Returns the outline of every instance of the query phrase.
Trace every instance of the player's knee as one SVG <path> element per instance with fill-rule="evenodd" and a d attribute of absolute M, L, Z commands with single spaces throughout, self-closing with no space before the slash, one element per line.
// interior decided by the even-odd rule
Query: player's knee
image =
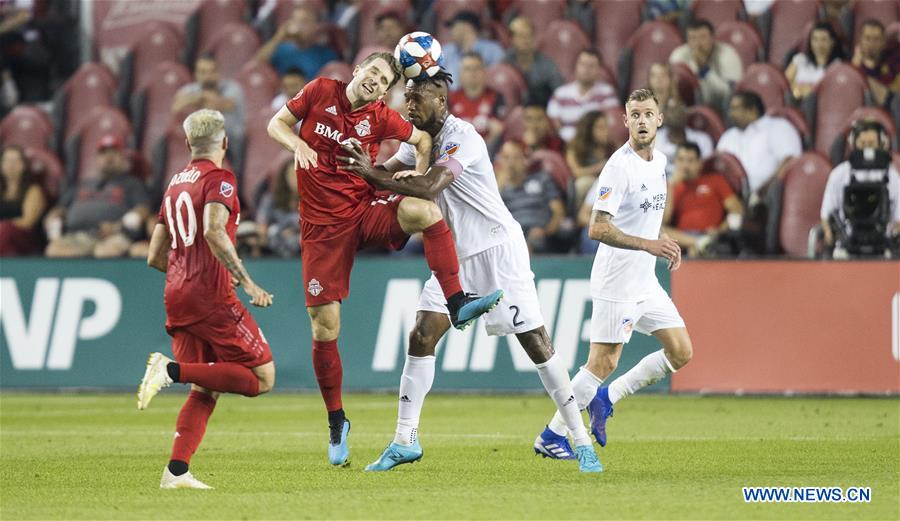
<path fill-rule="evenodd" d="M 311 320 L 311 326 L 313 338 L 319 341 L 329 341 L 337 338 L 340 330 L 340 319 L 339 314 L 313 308 L 309 308 L 309 312 Z"/>
<path fill-rule="evenodd" d="M 275 384 L 275 371 L 274 364 L 271 362 L 262 366 L 254 368 L 253 371 L 258 381 L 258 393 L 257 395 L 266 393 L 272 390 Z"/>
<path fill-rule="evenodd" d="M 692 359 L 692 346 L 690 340 L 682 340 L 674 344 L 666 351 L 666 355 L 673 368 L 677 370 L 686 365 Z"/>
<path fill-rule="evenodd" d="M 398 209 L 398 219 L 405 230 L 410 231 L 420 231 L 437 222 L 442 219 L 442 215 L 437 205 L 430 201 L 414 198 L 405 198 L 401 203 Z"/>
<path fill-rule="evenodd" d="M 435 352 L 435 346 L 440 339 L 436 336 L 414 328 L 410 334 L 409 343 L 409 355 L 414 356 L 433 356 Z"/>
<path fill-rule="evenodd" d="M 259 394 L 269 393 L 274 387 L 275 379 L 274 380 L 274 373 L 271 378 L 259 378 Z"/>

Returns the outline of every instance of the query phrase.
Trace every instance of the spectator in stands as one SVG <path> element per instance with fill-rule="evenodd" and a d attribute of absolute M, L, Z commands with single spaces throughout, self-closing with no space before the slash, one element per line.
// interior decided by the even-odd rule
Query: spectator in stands
<path fill-rule="evenodd" d="M 242 142 L 245 121 L 244 100 L 243 90 L 237 82 L 220 78 L 216 60 L 210 56 L 202 56 L 195 61 L 194 76 L 194 82 L 183 86 L 176 93 L 172 107 L 172 113 L 177 117 L 182 113 L 195 111 L 203 108 L 215 110 L 224 113 L 226 120 L 226 130 L 231 140 L 235 143 Z"/>
<path fill-rule="evenodd" d="M 874 101 L 879 105 L 886 106 L 892 94 L 900 93 L 900 51 L 889 52 L 886 48 L 885 26 L 877 20 L 870 19 L 865 21 L 861 27 L 861 35 L 855 48 L 852 60 L 853 65 L 862 69 L 867 78 Z"/>
<path fill-rule="evenodd" d="M 602 59 L 596 51 L 590 50 L 582 50 L 577 57 L 574 73 L 574 81 L 556 89 L 548 104 L 547 113 L 562 139 L 567 142 L 575 136 L 577 123 L 587 112 L 618 107 L 619 102 L 615 87 L 601 78 L 602 66 Z"/>
<path fill-rule="evenodd" d="M 567 5 L 566 12 L 566 19 L 573 21 L 579 24 L 587 37 L 592 41 L 595 39 L 595 13 L 592 0 L 570 0 Z"/>
<path fill-rule="evenodd" d="M 743 208 L 739 198 L 722 174 L 712 173 L 701 175 L 701 161 L 700 148 L 692 142 L 678 144 L 673 175 L 669 181 L 668 199 L 663 216 L 664 231 L 686 249 L 690 257 L 702 254 L 705 247 L 714 241 L 720 233 L 732 228 L 739 228 L 743 214 Z"/>
<path fill-rule="evenodd" d="M 268 250 L 282 257 L 290 257 L 299 255 L 299 221 L 297 187 L 297 181 L 293 158 L 289 158 L 271 181 L 269 188 L 262 196 L 259 202 L 256 217 L 262 240 Z"/>
<path fill-rule="evenodd" d="M 46 250 L 47 257 L 76 257 L 92 255 L 96 257 L 119 257 L 127 253 L 135 235 L 142 233 L 149 213 L 149 196 L 146 188 L 142 182 L 128 173 L 130 167 L 123 142 L 116 136 L 108 135 L 99 140 L 97 160 L 99 175 L 88 177 L 69 189 L 60 200 L 60 205 L 50 211 L 44 221 L 49 243 Z"/>
<path fill-rule="evenodd" d="M 677 24 L 682 14 L 687 9 L 687 0 L 648 0 L 645 7 L 648 19 L 667 22 Z"/>
<path fill-rule="evenodd" d="M 826 22 L 819 22 L 811 29 L 807 39 L 805 51 L 799 52 L 794 55 L 785 71 L 785 75 L 791 85 L 793 96 L 798 100 L 808 95 L 821 80 L 825 73 L 825 69 L 832 63 L 844 59 L 841 41 L 831 24 Z"/>
<path fill-rule="evenodd" d="M 503 60 L 504 54 L 503 48 L 497 43 L 491 40 L 480 37 L 481 23 L 479 16 L 475 12 L 463 10 L 459 12 L 450 20 L 446 24 L 450 29 L 451 40 L 443 46 L 444 67 L 455 79 L 459 77 L 464 55 L 471 52 L 477 53 L 482 59 L 485 65 L 489 67 Z"/>
<path fill-rule="evenodd" d="M 277 111 L 281 109 L 286 103 L 302 90 L 306 83 L 306 78 L 301 70 L 297 68 L 290 68 L 280 77 L 280 91 L 273 99 L 271 105 L 272 110 Z"/>
<path fill-rule="evenodd" d="M 591 111 L 584 115 L 577 124 L 575 136 L 566 146 L 565 158 L 574 177 L 575 189 L 575 201 L 582 201 L 605 165 L 607 160 L 615 150 L 609 139 L 609 128 L 606 115 L 599 111 Z"/>
<path fill-rule="evenodd" d="M 696 145 L 700 152 L 700 158 L 704 159 L 710 156 L 714 150 L 714 144 L 709 134 L 703 131 L 687 127 L 687 108 L 682 104 L 675 104 L 666 109 L 664 113 L 664 125 L 657 130 L 656 149 L 665 154 L 668 160 L 666 168 L 667 176 L 674 172 L 678 146 L 689 142 Z"/>
<path fill-rule="evenodd" d="M 560 192 L 548 173 L 540 170 L 530 172 L 525 148 L 521 143 L 508 141 L 502 145 L 499 155 L 500 164 L 497 169 L 502 183 L 500 187 L 501 197 L 513 216 L 522 227 L 531 250 L 535 252 L 546 252 L 550 250 L 556 235 L 559 231 L 565 216 L 564 204 Z"/>
<path fill-rule="evenodd" d="M 505 56 L 504 61 L 516 67 L 523 75 L 527 84 L 530 98 L 542 105 L 546 105 L 553 93 L 564 81 L 560 71 L 552 60 L 536 50 L 535 28 L 527 18 L 520 16 L 513 19 L 509 25 L 511 36 L 512 47 Z"/>
<path fill-rule="evenodd" d="M 0 2 L 3 17 L 0 23 L 0 62 L 3 70 L 8 70 L 15 84 L 21 102 L 36 102 L 48 100 L 52 95 L 51 85 L 53 58 L 35 25 L 34 14 L 34 7 L 31 2 Z"/>
<path fill-rule="evenodd" d="M 740 57 L 732 46 L 726 43 L 715 41 L 713 25 L 708 21 L 701 19 L 688 24 L 686 34 L 687 43 L 676 48 L 670 56 L 670 63 L 684 63 L 696 74 L 699 80 L 702 100 L 704 104 L 720 108 L 729 95 L 734 85 L 741 79 L 743 72 L 743 65 Z"/>
<path fill-rule="evenodd" d="M 302 70 L 306 78 L 314 78 L 325 64 L 338 58 L 337 53 L 331 48 L 318 42 L 322 34 L 319 21 L 314 11 L 305 7 L 299 7 L 294 9 L 289 20 L 280 26 L 273 37 L 260 48 L 255 57 L 258 61 L 271 63 L 279 74 L 283 74 L 292 67 Z M 230 136 L 231 132 L 226 129 Z"/>
<path fill-rule="evenodd" d="M 885 230 L 887 236 L 900 236 L 900 174 L 894 166 L 890 164 L 890 146 L 889 138 L 880 123 L 871 120 L 856 122 L 851 133 L 851 153 L 849 159 L 836 166 L 829 175 L 820 212 L 821 221 L 826 245 L 846 248 L 851 245 L 837 239 L 847 231 L 843 225 L 847 220 L 844 210 L 845 188 L 853 182 L 861 183 L 886 184 L 890 207 L 888 214 L 890 221 Z"/>
<path fill-rule="evenodd" d="M 665 114 L 671 106 L 682 104 L 678 87 L 677 81 L 670 65 L 666 63 L 653 63 L 648 70 L 648 85 L 658 99 L 661 110 Z"/>
<path fill-rule="evenodd" d="M 3 148 L 0 158 L 0 256 L 13 256 L 39 254 L 43 248 L 43 237 L 40 227 L 41 219 L 47 207 L 47 201 L 43 190 L 32 174 L 25 152 L 21 147 L 11 145 Z"/>
<path fill-rule="evenodd" d="M 523 109 L 523 132 L 522 139 L 529 152 L 541 149 L 547 149 L 563 154 L 563 143 L 554 130 L 543 104 L 529 101 Z"/>
<path fill-rule="evenodd" d="M 450 93 L 449 98 L 450 111 L 456 116 L 471 123 L 485 140 L 489 150 L 496 150 L 504 128 L 502 120 L 506 113 L 505 102 L 501 94 L 487 87 L 485 67 L 482 56 L 474 52 L 468 52 L 463 56 L 459 79 L 460 89 Z"/>
<path fill-rule="evenodd" d="M 383 47 L 392 51 L 396 46 L 400 40 L 408 31 L 405 23 L 400 13 L 396 11 L 387 11 L 377 16 L 375 22 L 375 45 Z"/>

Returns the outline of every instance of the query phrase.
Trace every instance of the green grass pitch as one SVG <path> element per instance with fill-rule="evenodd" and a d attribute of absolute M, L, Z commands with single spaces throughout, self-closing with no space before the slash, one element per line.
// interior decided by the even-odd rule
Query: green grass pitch
<path fill-rule="evenodd" d="M 0 395 L 0 513 L 2 519 L 618 519 L 900 519 L 900 399 L 706 397 L 643 395 L 619 403 L 609 426 L 610 445 L 597 451 L 606 469 L 602 474 L 581 475 L 576 463 L 536 458 L 530 445 L 551 412 L 550 400 L 540 396 L 479 396 L 433 395 L 427 400 L 421 426 L 424 459 L 380 475 L 361 472 L 391 439 L 396 413 L 395 395 L 346 395 L 344 404 L 353 425 L 350 437 L 352 466 L 342 469 L 327 465 L 325 415 L 317 394 L 276 394 L 254 399 L 228 396 L 221 399 L 191 470 L 215 491 L 159 491 L 158 480 L 168 457 L 176 415 L 185 395 L 168 389 L 145 412 L 136 411 L 133 394 L 4 394 Z M 741 486 L 866 486 L 872 489 L 872 503 L 776 504 L 744 504 Z"/>

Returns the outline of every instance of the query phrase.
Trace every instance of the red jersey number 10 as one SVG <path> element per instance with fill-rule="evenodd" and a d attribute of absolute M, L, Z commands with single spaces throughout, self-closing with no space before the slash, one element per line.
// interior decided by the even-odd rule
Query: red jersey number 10
<path fill-rule="evenodd" d="M 181 192 L 178 196 L 175 205 L 175 219 L 173 219 L 173 210 L 171 200 L 171 196 L 167 196 L 165 200 L 166 212 L 170 235 L 172 239 L 171 248 L 175 250 L 177 246 L 176 231 L 176 219 L 178 233 L 185 247 L 191 246 L 194 242 L 197 230 L 197 220 L 192 200 L 189 192 Z M 187 218 L 187 225 L 181 209 L 186 209 Z"/>

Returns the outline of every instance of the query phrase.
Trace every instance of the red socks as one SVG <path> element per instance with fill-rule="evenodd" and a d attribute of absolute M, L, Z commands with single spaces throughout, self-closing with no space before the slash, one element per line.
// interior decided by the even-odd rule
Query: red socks
<path fill-rule="evenodd" d="M 459 267 L 456 249 L 451 231 L 443 219 L 423 230 L 422 234 L 427 264 L 436 277 L 446 298 L 461 292 L 462 288 L 458 277 Z"/>
<path fill-rule="evenodd" d="M 216 400 L 208 394 L 195 391 L 191 391 L 177 418 L 175 439 L 173 445 L 171 460 L 183 461 L 187 465 L 197 449 L 205 433 L 208 420 L 216 405 Z"/>
<path fill-rule="evenodd" d="M 337 346 L 337 340 L 325 341 L 313 340 L 312 357 L 313 366 L 322 396 L 328 411 L 335 411 L 342 408 L 341 390 L 342 386 L 342 365 Z"/>
<path fill-rule="evenodd" d="M 179 382 L 196 384 L 206 389 L 226 393 L 233 393 L 251 397 L 259 395 L 259 380 L 252 370 L 240 364 L 228 362 L 217 362 L 215 363 L 179 363 Z"/>

